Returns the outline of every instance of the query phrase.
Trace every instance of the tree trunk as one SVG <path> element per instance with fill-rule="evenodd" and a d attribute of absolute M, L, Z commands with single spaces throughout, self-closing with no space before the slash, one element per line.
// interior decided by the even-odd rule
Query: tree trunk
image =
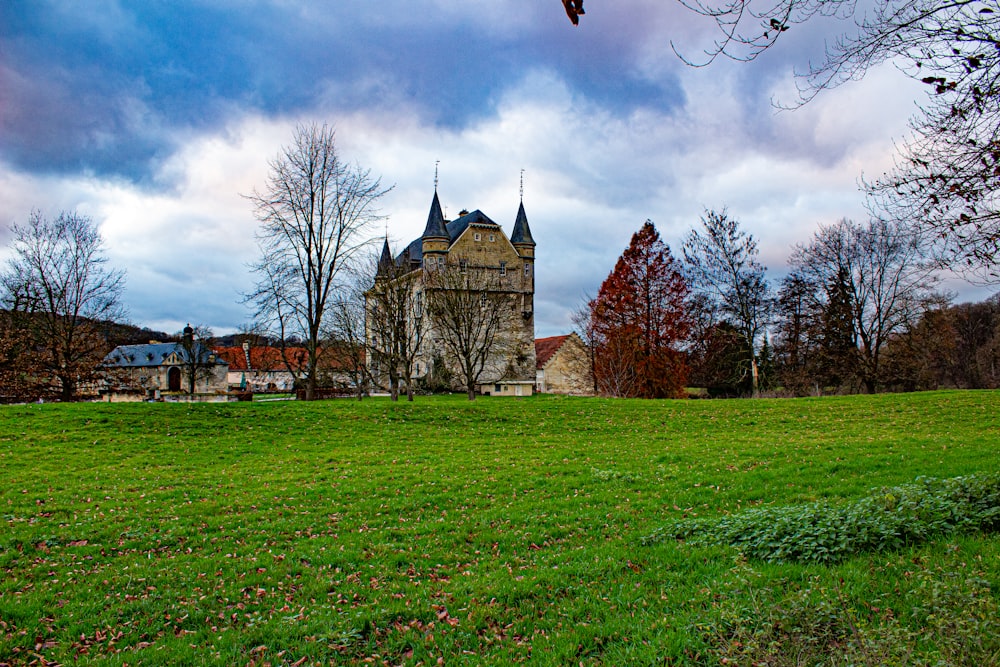
<path fill-rule="evenodd" d="M 306 381 L 305 401 L 313 401 L 316 393 L 317 380 L 314 366 L 308 370 Z"/>
<path fill-rule="evenodd" d="M 467 396 L 470 401 L 474 401 L 476 397 L 474 384 L 470 383 L 467 387 Z"/>
<path fill-rule="evenodd" d="M 760 393 L 759 388 L 759 369 L 756 357 L 754 354 L 751 359 L 752 381 L 752 396 L 755 398 L 759 397 Z"/>
<path fill-rule="evenodd" d="M 60 376 L 61 390 L 61 400 L 65 402 L 70 402 L 74 400 L 75 396 L 75 384 L 70 376 Z"/>

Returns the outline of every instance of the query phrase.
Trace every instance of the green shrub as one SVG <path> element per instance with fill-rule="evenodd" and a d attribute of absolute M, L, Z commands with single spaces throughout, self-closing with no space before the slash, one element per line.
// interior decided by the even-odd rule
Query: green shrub
<path fill-rule="evenodd" d="M 1000 475 L 992 474 L 941 479 L 920 477 L 912 484 L 880 489 L 849 505 L 837 506 L 821 503 L 798 506 L 752 509 L 715 520 L 690 519 L 674 521 L 642 540 L 649 544 L 669 539 L 687 540 L 696 543 L 719 543 L 734 546 L 748 557 L 773 562 L 834 562 L 858 553 L 898 549 L 957 532 L 995 532 L 1000 525 Z"/>
<path fill-rule="evenodd" d="M 803 586 L 790 581 L 763 583 L 749 566 L 737 566 L 715 608 L 692 625 L 691 631 L 703 639 L 715 664 L 764 665 L 771 667 L 854 665 L 860 666 L 915 665 L 996 665 L 1000 654 L 1000 614 L 988 582 L 960 558 L 945 556 L 947 567 L 927 567 L 905 560 L 908 576 L 901 579 L 898 599 L 911 611 L 901 614 L 878 599 L 869 602 L 862 591 L 852 590 L 841 583 L 829 588 L 822 585 L 819 578 L 802 581 Z"/>

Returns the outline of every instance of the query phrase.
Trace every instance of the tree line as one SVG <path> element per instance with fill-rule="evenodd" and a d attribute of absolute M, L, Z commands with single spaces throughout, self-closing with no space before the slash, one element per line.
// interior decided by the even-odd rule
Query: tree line
<path fill-rule="evenodd" d="M 862 224 L 847 219 L 819 227 L 811 240 L 793 248 L 789 274 L 773 285 L 760 262 L 757 241 L 726 211 L 709 211 L 683 241 L 681 258 L 675 257 L 649 221 L 637 232 L 596 295 L 574 317 L 590 353 L 584 372 L 595 393 L 616 396 L 670 397 L 684 395 L 687 386 L 705 387 L 714 395 L 758 395 L 765 390 L 800 394 L 932 388 L 938 386 L 997 387 L 997 300 L 954 307 L 938 290 L 936 241 L 912 223 L 876 218 Z M 387 386 L 394 400 L 403 389 L 411 401 L 418 376 L 429 389 L 463 387 L 472 399 L 481 380 L 525 375 L 530 354 L 505 332 L 520 318 L 530 318 L 497 268 L 447 264 L 430 273 L 424 289 L 414 289 L 413 263 L 394 260 L 386 242 L 378 258 L 367 230 L 383 218 L 376 207 L 388 189 L 365 168 L 345 162 L 338 153 L 333 129 L 325 125 L 298 126 L 291 142 L 271 161 L 266 189 L 249 195 L 259 220 L 260 259 L 252 267 L 258 281 L 246 298 L 256 322 L 244 333 L 275 342 L 306 398 L 313 399 L 334 368 L 361 396 L 376 385 Z M 51 220 L 34 211 L 26 223 L 13 225 L 12 257 L 0 278 L 0 383 L 13 396 L 49 395 L 72 401 L 81 386 L 100 382 L 105 371 L 100 363 L 114 341 L 108 329 L 123 318 L 124 273 L 108 266 L 100 235 L 90 218 L 66 212 Z M 418 368 L 429 334 L 450 361 Z"/>
<path fill-rule="evenodd" d="M 939 283 L 933 250 L 911 226 L 880 220 L 858 223 L 846 219 L 820 227 L 809 241 L 793 248 L 788 274 L 773 286 L 759 260 L 756 240 L 725 211 L 708 211 L 683 241 L 682 260 L 675 257 L 649 220 L 640 228 L 595 296 L 573 318 L 591 352 L 585 371 L 596 394 L 654 398 L 685 396 L 689 387 L 703 388 L 707 394 L 724 396 L 791 395 L 931 389 L 941 387 L 991 388 L 1000 387 L 1000 296 L 977 304 L 950 305 L 950 297 L 937 290 Z"/>

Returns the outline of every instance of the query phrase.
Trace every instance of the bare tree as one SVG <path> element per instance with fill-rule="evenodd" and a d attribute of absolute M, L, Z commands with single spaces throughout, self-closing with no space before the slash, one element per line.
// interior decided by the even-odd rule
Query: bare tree
<path fill-rule="evenodd" d="M 181 364 L 182 372 L 188 386 L 188 393 L 192 394 L 196 393 L 197 382 L 212 380 L 218 367 L 218 359 L 211 346 L 213 332 L 208 327 L 202 326 L 193 327 L 189 324 L 180 332 L 178 346 L 181 351 Z"/>
<path fill-rule="evenodd" d="M 627 331 L 620 335 L 612 336 L 602 341 L 595 363 L 598 390 L 601 395 L 620 398 L 640 396 L 643 380 L 635 361 L 641 352 L 641 340 L 636 331 Z"/>
<path fill-rule="evenodd" d="M 366 348 L 364 322 L 365 312 L 363 300 L 348 299 L 338 301 L 335 305 L 336 330 L 338 331 L 338 354 L 341 364 L 341 370 L 350 377 L 357 399 L 361 400 L 368 394 L 371 380 L 367 362 L 368 353 Z"/>
<path fill-rule="evenodd" d="M 472 266 L 464 261 L 458 264 L 450 263 L 428 271 L 426 300 L 432 320 L 431 331 L 454 364 L 470 401 L 475 399 L 476 387 L 484 377 L 491 381 L 501 379 L 516 353 L 517 342 L 508 333 L 515 329 L 513 318 L 518 317 L 516 296 L 506 288 L 498 271 L 491 267 Z"/>
<path fill-rule="evenodd" d="M 387 377 L 391 400 L 398 400 L 400 383 L 405 386 L 408 401 L 413 401 L 415 380 L 414 374 L 416 359 L 421 352 L 428 325 L 425 311 L 424 294 L 418 280 L 419 272 L 413 272 L 407 264 L 402 265 L 393 260 L 387 240 L 375 272 L 374 283 L 365 295 L 368 312 L 368 347 L 377 366 Z"/>
<path fill-rule="evenodd" d="M 91 218 L 72 212 L 64 212 L 51 221 L 37 211 L 33 211 L 26 224 L 13 224 L 12 256 L 0 280 L 3 304 L 16 316 L 19 335 L 30 342 L 29 348 L 38 356 L 38 369 L 41 374 L 57 380 L 62 400 L 74 400 L 80 383 L 94 379 L 108 345 L 98 326 L 103 322 L 121 320 L 126 315 L 121 300 L 124 289 L 124 272 L 108 267 L 101 236 Z"/>
<path fill-rule="evenodd" d="M 702 218 L 702 230 L 692 230 L 684 242 L 683 251 L 691 290 L 731 322 L 739 333 L 745 348 L 751 374 L 753 396 L 759 394 L 759 343 L 769 321 L 772 302 L 769 286 L 765 278 L 765 268 L 758 261 L 758 247 L 754 237 L 740 229 L 738 221 L 723 212 L 708 211 Z"/>
<path fill-rule="evenodd" d="M 912 224 L 932 233 L 923 238 L 934 242 L 941 262 L 989 283 L 1000 279 L 1000 199 L 1000 7 L 992 0 L 881 0 L 869 6 L 850 0 L 679 0 L 683 6 L 716 22 L 718 37 L 700 62 L 681 56 L 688 64 L 705 65 L 719 56 L 750 61 L 774 45 L 787 30 L 819 16 L 830 16 L 854 23 L 829 45 L 825 58 L 801 72 L 799 104 L 808 102 L 821 91 L 864 76 L 870 68 L 891 61 L 911 77 L 925 84 L 930 95 L 911 124 L 912 135 L 903 141 L 896 168 L 866 185 L 874 215 Z"/>
<path fill-rule="evenodd" d="M 994 32 L 997 48 L 992 46 L 983 53 L 962 51 L 962 63 L 951 65 L 949 73 L 924 77 L 938 91 L 922 108 L 923 114 L 911 120 L 911 135 L 902 144 L 894 169 L 866 185 L 871 210 L 874 214 L 917 226 L 933 244 L 939 263 L 974 280 L 988 283 L 1000 281 L 1000 63 L 1000 38 Z"/>
<path fill-rule="evenodd" d="M 593 316 L 593 307 L 596 299 L 589 295 L 584 295 L 578 308 L 571 316 L 571 320 L 578 330 L 580 338 L 586 348 L 586 365 L 581 375 L 586 383 L 588 389 L 597 395 L 599 391 L 597 369 L 597 348 L 600 343 L 600 337 Z"/>
<path fill-rule="evenodd" d="M 327 333 L 327 310 L 338 294 L 344 292 L 346 270 L 366 245 L 364 230 L 379 217 L 376 204 L 388 190 L 366 170 L 342 160 L 337 149 L 334 130 L 328 126 L 313 125 L 296 127 L 292 142 L 269 162 L 270 172 L 265 190 L 251 195 L 261 227 L 258 236 L 262 257 L 252 268 L 259 275 L 255 290 L 246 297 L 256 308 L 256 317 L 269 324 L 284 350 L 285 341 L 292 337 L 301 338 L 307 351 L 307 361 L 303 375 L 306 399 L 311 400 L 315 394 L 323 340 Z"/>
<path fill-rule="evenodd" d="M 861 224 L 845 219 L 833 225 L 821 227 L 808 244 L 797 246 L 789 262 L 799 275 L 809 280 L 822 291 L 826 286 L 837 285 L 845 295 L 858 346 L 861 380 L 868 393 L 875 392 L 880 381 L 881 353 L 892 335 L 902 330 L 907 323 L 915 321 L 935 298 L 933 287 L 937 284 L 933 264 L 928 261 L 920 240 L 906 226 L 879 220 Z"/>
<path fill-rule="evenodd" d="M 251 321 L 238 326 L 234 341 L 236 344 L 241 346 L 245 343 L 250 347 L 259 347 L 269 345 L 270 341 L 266 328 L 259 323 Z"/>
<path fill-rule="evenodd" d="M 368 354 L 366 335 L 366 317 L 365 292 L 371 283 L 370 272 L 354 270 L 352 274 L 349 290 L 332 304 L 331 315 L 332 340 L 330 344 L 336 351 L 336 359 L 340 372 L 348 374 L 358 401 L 362 400 L 368 392 L 371 381 L 371 377 L 368 366 Z"/>

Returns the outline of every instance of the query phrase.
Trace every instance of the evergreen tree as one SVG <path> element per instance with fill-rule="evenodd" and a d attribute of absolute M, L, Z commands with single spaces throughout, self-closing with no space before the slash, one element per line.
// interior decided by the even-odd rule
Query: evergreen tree
<path fill-rule="evenodd" d="M 825 302 L 820 315 L 821 327 L 818 363 L 818 379 L 823 386 L 840 387 L 853 383 L 858 371 L 857 342 L 853 320 L 853 302 L 849 277 L 844 269 L 840 269 L 837 274 L 825 286 Z"/>
<path fill-rule="evenodd" d="M 653 398 L 682 396 L 686 382 L 687 368 L 679 346 L 686 336 L 690 326 L 684 305 L 689 291 L 679 263 L 671 254 L 669 247 L 662 241 L 652 222 L 647 220 L 640 230 L 634 234 L 629 245 L 601 286 L 597 297 L 590 304 L 596 347 L 595 372 L 600 390 L 607 394 Z"/>

